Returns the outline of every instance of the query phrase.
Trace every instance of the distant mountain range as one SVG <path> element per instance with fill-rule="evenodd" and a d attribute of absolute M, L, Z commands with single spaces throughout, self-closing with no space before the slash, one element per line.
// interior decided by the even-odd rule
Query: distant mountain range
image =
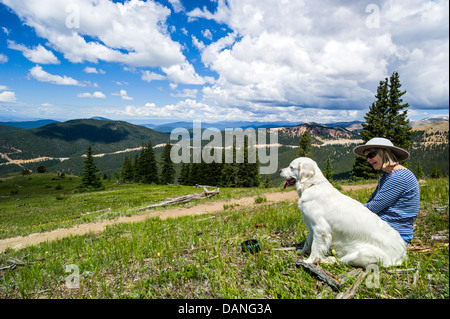
<path fill-rule="evenodd" d="M 142 143 L 151 140 L 154 144 L 167 143 L 169 139 L 167 134 L 155 131 L 145 127 L 121 121 L 111 121 L 88 119 L 82 119 L 78 120 L 72 120 L 65 122 L 56 122 L 32 129 L 24 129 L 0 136 L 0 146 L 4 148 L 16 149 L 21 150 L 20 155 L 23 158 L 31 158 L 40 156 L 57 157 L 64 157 L 79 156 L 85 153 L 86 149 L 90 144 L 96 153 L 104 153 L 131 148 L 141 147 Z"/>
<path fill-rule="evenodd" d="M 0 125 L 10 126 L 25 129 L 30 129 L 40 127 L 49 124 L 57 122 L 59 121 L 57 121 L 49 119 L 42 119 L 44 120 L 26 121 L 14 121 L 0 122 Z"/>
<path fill-rule="evenodd" d="M 170 141 L 170 132 L 175 128 L 192 129 L 193 122 L 178 122 L 161 125 L 137 125 L 122 121 L 115 121 L 104 118 L 70 120 L 65 122 L 49 120 L 18 122 L 0 122 L 0 174 L 23 170 L 25 168 L 35 171 L 38 166 L 43 165 L 50 171 L 63 171 L 67 173 L 80 174 L 83 169 L 84 155 L 88 146 L 92 146 L 96 162 L 102 172 L 111 176 L 120 171 L 125 156 L 133 157 L 139 153 L 143 142 L 151 141 L 159 158 L 163 146 Z M 278 132 L 278 147 L 279 167 L 287 165 L 296 155 L 300 136 L 306 131 L 310 133 L 314 147 L 317 161 L 320 167 L 325 166 L 328 155 L 333 154 L 333 166 L 337 174 L 346 177 L 353 164 L 354 155 L 350 150 L 361 141 L 358 127 L 362 122 L 344 122 L 328 124 L 308 123 L 299 124 L 288 122 L 242 122 L 201 123 L 202 129 L 215 128 L 222 130 L 226 128 L 275 128 Z M 414 147 L 415 157 L 430 167 L 435 166 L 442 167 L 443 173 L 448 175 L 448 118 L 427 118 L 411 123 L 415 130 L 424 131 L 416 136 Z M 422 146 L 432 147 L 439 144 L 439 149 L 434 149 L 426 154 L 421 150 Z M 425 124 L 440 122 L 445 124 Z M 416 126 L 419 121 L 423 126 Z M 431 126 L 435 131 L 430 131 Z M 447 164 L 443 163 L 446 158 Z M 275 173 L 273 178 L 277 178 Z"/>
<path fill-rule="evenodd" d="M 244 129 L 251 128 L 255 129 L 262 128 L 270 128 L 290 126 L 295 126 L 299 124 L 297 123 L 285 121 L 271 122 L 244 121 L 222 121 L 220 122 L 209 123 L 207 122 L 198 122 L 203 129 L 211 128 L 215 128 L 220 130 L 224 130 L 228 128 L 240 128 Z M 148 127 L 157 131 L 170 133 L 173 130 L 177 128 L 184 128 L 189 130 L 193 128 L 193 122 L 191 121 L 189 122 L 177 122 L 157 125 L 149 124 L 142 124 L 142 126 Z"/>
<path fill-rule="evenodd" d="M 431 117 L 416 121 L 412 121 L 411 124 L 412 127 L 415 127 L 420 126 L 425 124 L 429 124 L 437 122 L 445 121 L 449 121 L 449 116 L 434 116 L 436 117 Z"/>
<path fill-rule="evenodd" d="M 114 154 L 98 161 L 103 162 L 101 166 L 102 171 L 112 173 L 121 167 L 125 155 L 134 155 L 140 148 L 143 142 L 151 141 L 155 145 L 169 142 L 169 134 L 155 131 L 145 127 L 121 121 L 114 121 L 87 119 L 81 119 L 64 122 L 56 122 L 32 129 L 11 128 L 0 124 L 0 150 L 0 173 L 22 170 L 26 168 L 34 170 L 40 165 L 46 166 L 48 170 L 59 170 L 67 173 L 78 174 L 82 171 L 84 158 L 81 156 L 86 153 L 87 147 L 91 146 L 96 156 L 100 154 Z M 134 154 L 131 150 L 135 150 Z"/>
<path fill-rule="evenodd" d="M 291 127 L 299 125 L 304 123 L 292 122 L 288 121 L 262 122 L 258 121 L 222 121 L 213 123 L 205 122 L 200 122 L 202 128 L 216 128 L 220 130 L 223 130 L 227 128 L 240 128 L 244 129 L 251 128 L 255 129 L 262 128 Z M 139 126 L 143 126 L 152 129 L 156 131 L 169 133 L 176 128 L 181 128 L 192 129 L 193 123 L 192 121 L 180 121 L 164 124 L 139 124 Z M 43 120 L 27 121 L 0 121 L 0 125 L 9 126 L 26 129 L 37 128 L 49 124 L 59 122 L 51 119 L 41 119 Z M 358 131 L 362 128 L 361 121 L 353 121 L 349 122 L 339 122 L 320 124 L 329 127 L 340 127 L 352 131 Z M 449 116 L 435 116 L 416 121 L 411 121 L 410 123 L 412 127 L 442 121 L 449 121 Z M 92 117 L 93 120 L 114 121 L 110 119 L 102 117 Z"/>

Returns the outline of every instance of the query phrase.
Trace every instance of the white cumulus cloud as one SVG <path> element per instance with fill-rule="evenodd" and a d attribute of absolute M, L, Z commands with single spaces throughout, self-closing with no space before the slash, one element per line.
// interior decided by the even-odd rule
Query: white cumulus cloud
<path fill-rule="evenodd" d="M 83 83 L 79 82 L 79 81 L 65 75 L 62 76 L 58 75 L 54 75 L 47 72 L 43 70 L 42 66 L 37 65 L 29 70 L 29 75 L 38 81 L 43 82 L 47 82 L 59 85 L 66 85 L 83 86 L 87 86 Z"/>
<path fill-rule="evenodd" d="M 85 73 L 96 74 L 105 74 L 106 72 L 101 69 L 97 69 L 93 67 L 85 67 L 85 69 L 83 70 Z"/>
<path fill-rule="evenodd" d="M 180 12 L 185 10 L 184 6 L 181 4 L 180 0 L 168 0 L 172 6 L 175 12 Z"/>
<path fill-rule="evenodd" d="M 169 94 L 174 97 L 194 98 L 196 98 L 198 93 L 198 90 L 196 89 L 183 89 L 183 91 L 181 93 L 173 94 Z"/>
<path fill-rule="evenodd" d="M 0 64 L 3 64 L 8 62 L 8 57 L 5 55 L 0 53 Z"/>
<path fill-rule="evenodd" d="M 111 95 L 115 96 L 119 96 L 122 98 L 120 99 L 127 100 L 133 100 L 133 98 L 128 96 L 128 95 L 127 91 L 122 89 L 122 90 L 119 91 L 119 93 L 111 93 Z"/>
<path fill-rule="evenodd" d="M 162 67 L 163 72 L 167 73 L 167 79 L 173 82 L 182 84 L 201 85 L 207 83 L 211 83 L 215 80 L 211 77 L 201 77 L 196 73 L 192 64 L 186 62 L 180 64 L 174 65 L 170 67 Z"/>
<path fill-rule="evenodd" d="M 106 98 L 105 94 L 99 91 L 97 91 L 93 93 L 92 94 L 87 92 L 85 93 L 81 93 L 77 94 L 77 97 L 82 98 Z"/>
<path fill-rule="evenodd" d="M 40 44 L 32 48 L 29 48 L 22 44 L 18 44 L 13 41 L 8 40 L 8 48 L 15 50 L 21 51 L 26 58 L 32 62 L 40 64 L 60 64 L 60 62 L 57 58 L 52 51 L 46 49 Z"/>
<path fill-rule="evenodd" d="M 142 80 L 149 82 L 157 80 L 163 80 L 167 78 L 163 75 L 146 70 L 142 72 Z"/>
<path fill-rule="evenodd" d="M 16 100 L 15 92 L 11 91 L 4 91 L 0 93 L 0 102 L 15 102 Z"/>
<path fill-rule="evenodd" d="M 203 63 L 220 76 L 212 86 L 202 88 L 205 101 L 213 105 L 230 106 L 241 106 L 249 110 L 266 106 L 296 106 L 300 108 L 345 109 L 366 110 L 374 99 L 378 82 L 398 71 L 409 101 L 414 102 L 416 107 L 448 107 L 449 84 L 448 79 L 448 42 L 448 1 L 386 1 L 384 5 L 376 6 L 380 11 L 375 29 L 367 21 L 370 12 L 366 12 L 367 3 L 342 1 L 287 1 L 251 0 L 243 2 L 238 0 L 218 0 L 217 9 L 212 13 L 205 8 L 195 9 L 188 13 L 190 19 L 209 19 L 228 26 L 234 32 L 206 46 L 193 36 L 194 45 L 201 50 Z"/>
<path fill-rule="evenodd" d="M 1 0 L 4 4 L 12 9 L 21 19 L 24 23 L 35 30 L 38 36 L 47 40 L 52 48 L 62 53 L 67 60 L 74 63 L 81 63 L 86 61 L 96 63 L 100 60 L 115 63 L 120 63 L 133 67 L 160 67 L 168 69 L 179 68 L 186 70 L 185 64 L 189 64 L 182 52 L 182 45 L 171 38 L 166 21 L 171 12 L 170 8 L 153 1 L 132 0 L 122 3 L 104 0 L 79 0 L 75 2 L 71 0 L 42 0 L 38 1 L 30 0 L 17 1 L 11 0 Z M 193 82 L 202 83 L 201 78 L 190 65 L 189 83 Z M 176 13 L 184 9 L 180 1 L 170 0 Z M 175 75 L 174 80 L 186 80 Z"/>

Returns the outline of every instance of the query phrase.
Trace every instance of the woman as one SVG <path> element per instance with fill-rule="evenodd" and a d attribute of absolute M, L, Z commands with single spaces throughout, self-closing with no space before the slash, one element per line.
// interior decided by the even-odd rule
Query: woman
<path fill-rule="evenodd" d="M 406 243 L 409 243 L 413 237 L 413 227 L 414 219 L 418 216 L 420 201 L 420 192 L 417 179 L 411 171 L 399 163 L 409 158 L 409 153 L 401 148 L 394 146 L 390 140 L 383 138 L 373 138 L 364 145 L 354 148 L 353 152 L 357 155 L 365 157 L 370 164 L 377 170 L 382 170 L 383 174 L 380 179 L 376 189 L 365 206 L 399 232 Z"/>

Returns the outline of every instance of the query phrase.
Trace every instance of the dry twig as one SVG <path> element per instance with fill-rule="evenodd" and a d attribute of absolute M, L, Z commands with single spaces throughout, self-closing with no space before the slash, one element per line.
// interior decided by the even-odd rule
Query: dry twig
<path fill-rule="evenodd" d="M 356 293 L 357 290 L 361 284 L 367 273 L 361 270 L 360 268 L 360 272 L 356 280 L 350 287 L 347 291 L 339 293 L 336 297 L 336 299 L 352 299 Z"/>
<path fill-rule="evenodd" d="M 175 197 L 170 197 L 165 200 L 158 203 L 154 204 L 138 209 L 139 210 L 143 210 L 156 207 L 165 206 L 177 203 L 185 203 L 198 199 L 206 198 L 210 198 L 215 195 L 219 194 L 219 188 L 215 189 L 216 190 L 208 191 L 205 187 L 203 193 L 199 193 L 181 196 Z"/>

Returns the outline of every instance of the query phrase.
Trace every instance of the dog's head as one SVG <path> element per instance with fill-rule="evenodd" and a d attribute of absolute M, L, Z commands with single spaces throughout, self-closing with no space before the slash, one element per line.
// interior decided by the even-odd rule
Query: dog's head
<path fill-rule="evenodd" d="M 296 185 L 299 192 L 303 191 L 310 186 L 323 181 L 326 180 L 317 165 L 316 162 L 309 158 L 305 157 L 301 157 L 292 161 L 288 167 L 280 170 L 280 176 L 286 179 L 284 184 L 284 188 L 291 186 Z"/>

